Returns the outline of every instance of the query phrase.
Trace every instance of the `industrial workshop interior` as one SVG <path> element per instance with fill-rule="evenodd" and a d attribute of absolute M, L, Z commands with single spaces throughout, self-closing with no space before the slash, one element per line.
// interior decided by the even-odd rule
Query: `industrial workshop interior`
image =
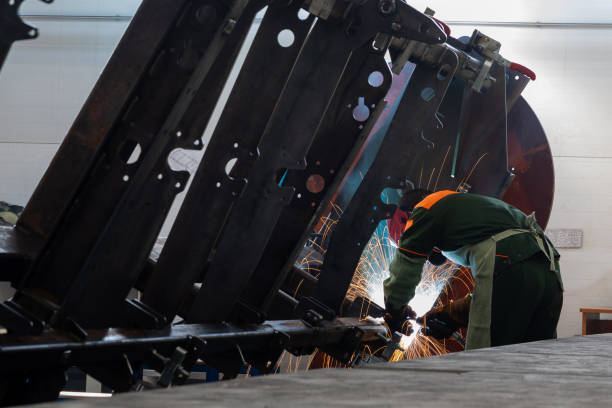
<path fill-rule="evenodd" d="M 270 407 L 612 407 L 612 281 L 612 207 L 612 2 L 608 0 L 551 0 L 503 2 L 475 0 L 0 0 L 0 406 L 132 407 L 241 406 Z"/>

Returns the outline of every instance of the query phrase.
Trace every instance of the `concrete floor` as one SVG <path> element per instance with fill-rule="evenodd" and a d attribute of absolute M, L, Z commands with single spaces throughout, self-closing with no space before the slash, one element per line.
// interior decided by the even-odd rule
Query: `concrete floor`
<path fill-rule="evenodd" d="M 351 370 L 333 369 L 319 370 L 289 375 L 278 375 L 117 396 L 107 400 L 70 402 L 68 407 L 176 407 L 199 406 L 230 407 L 326 407 L 330 406 L 423 407 L 531 407 L 612 407 L 612 334 L 605 334 L 508 346 L 388 364 L 378 364 Z"/>

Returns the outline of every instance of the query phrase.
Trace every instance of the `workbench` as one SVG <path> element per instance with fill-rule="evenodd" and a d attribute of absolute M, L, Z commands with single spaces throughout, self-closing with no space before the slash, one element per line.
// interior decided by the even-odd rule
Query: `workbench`
<path fill-rule="evenodd" d="M 612 315 L 612 308 L 581 308 L 580 311 L 582 315 L 582 335 L 612 333 L 612 321 L 610 318 L 606 319 L 601 319 L 601 314 Z"/>
<path fill-rule="evenodd" d="M 145 406 L 149 408 L 195 406 L 236 407 L 282 407 L 373 406 L 430 407 L 435 408 L 468 406 L 473 407 L 588 407 L 612 407 L 612 333 L 507 346 L 387 364 L 376 364 L 353 370 L 337 369 L 317 370 L 289 375 L 277 375 L 133 394 L 125 394 L 105 400 L 71 402 L 69 407 L 120 407 Z M 47 406 L 57 408 L 57 404 Z"/>

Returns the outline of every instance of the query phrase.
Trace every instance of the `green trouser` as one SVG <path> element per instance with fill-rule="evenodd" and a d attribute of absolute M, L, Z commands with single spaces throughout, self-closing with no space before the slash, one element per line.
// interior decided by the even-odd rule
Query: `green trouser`
<path fill-rule="evenodd" d="M 498 346 L 517 343 L 556 338 L 556 329 L 562 307 L 563 293 L 554 272 L 549 270 L 549 261 L 541 254 L 537 254 L 532 257 L 516 264 L 506 269 L 494 278 L 491 311 L 491 346 Z"/>

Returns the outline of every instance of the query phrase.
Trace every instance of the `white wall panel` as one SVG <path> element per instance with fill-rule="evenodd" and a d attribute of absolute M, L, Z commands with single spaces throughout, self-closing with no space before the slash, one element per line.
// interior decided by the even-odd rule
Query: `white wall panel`
<path fill-rule="evenodd" d="M 451 21 L 530 22 L 576 22 L 612 24 L 612 2 L 608 0 L 592 0 L 584 1 L 562 0 L 519 0 L 509 3 L 502 3 L 498 1 L 466 0 L 459 1 L 449 0 L 409 0 L 408 3 L 419 10 L 424 10 L 427 6 L 437 11 L 437 17 Z M 116 16 L 128 16 L 133 15 L 142 0 L 57 0 L 50 5 L 34 0 L 26 0 L 21 9 L 23 14 L 45 15 Z"/>
<path fill-rule="evenodd" d="M 437 17 L 443 20 L 454 21 L 518 22 L 566 22 L 599 23 L 608 24 L 612 23 L 612 2 L 608 0 L 589 0 L 585 1 L 565 0 L 516 0 L 512 2 L 469 0 L 458 1 L 452 0 L 407 0 L 409 4 L 422 11 L 427 7 L 434 9 Z"/>
<path fill-rule="evenodd" d="M 67 15 L 90 16 L 130 16 L 134 14 L 142 0 L 56 0 L 51 4 L 47 4 L 37 0 L 26 0 L 21 7 L 20 11 L 22 14 L 41 15 Z"/>
<path fill-rule="evenodd" d="M 546 131 L 556 156 L 612 157 L 612 146 L 609 129 L 612 129 L 612 118 L 610 106 L 610 92 L 612 88 L 612 41 L 612 29 L 574 29 L 501 27 L 485 26 L 476 28 L 502 42 L 502 56 L 525 65 L 536 71 L 537 80 L 529 84 L 525 91 L 524 95 L 536 111 Z M 451 26 L 454 36 L 471 35 L 473 27 L 459 26 Z"/>
<path fill-rule="evenodd" d="M 37 21 L 36 25 L 40 28 L 41 35 L 37 40 L 16 42 L 0 75 L 0 142 L 33 143 L 60 143 L 64 137 L 127 26 L 129 22 L 105 21 Z"/>
<path fill-rule="evenodd" d="M 566 290 L 561 320 L 558 330 L 560 336 L 573 336 L 581 333 L 581 316 L 578 310 L 582 307 L 612 307 L 612 266 L 607 257 L 612 248 L 610 233 L 612 229 L 612 210 L 609 203 L 612 202 L 612 193 L 609 188 L 612 183 L 612 158 L 603 159 L 564 157 L 555 157 L 556 181 L 555 201 L 549 226 L 553 228 L 579 228 L 584 230 L 584 246 L 580 249 L 561 249 L 561 268 Z"/>
<path fill-rule="evenodd" d="M 58 144 L 33 144 L 11 143 L 0 143 L 0 200 L 24 206 L 44 173 L 50 161 L 57 150 Z"/>

